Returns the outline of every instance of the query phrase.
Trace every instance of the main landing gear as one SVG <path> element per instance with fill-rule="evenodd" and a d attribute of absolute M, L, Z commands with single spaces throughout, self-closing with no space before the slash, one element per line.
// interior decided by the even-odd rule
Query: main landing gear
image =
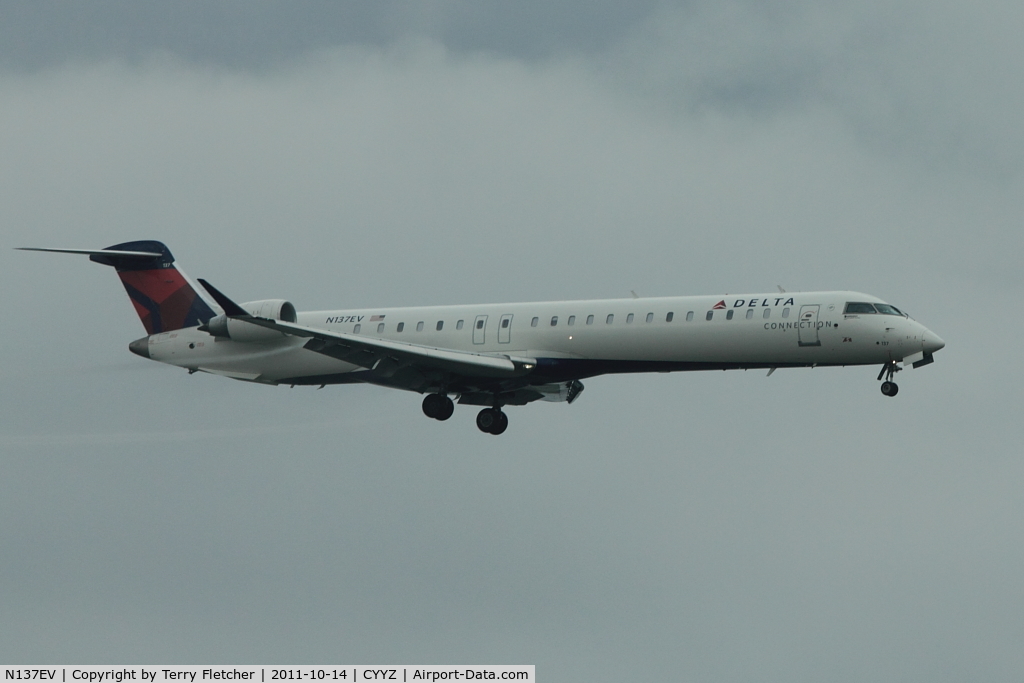
<path fill-rule="evenodd" d="M 454 403 L 447 395 L 439 393 L 425 395 L 422 404 L 423 411 L 426 416 L 440 421 L 444 421 L 450 418 L 454 411 Z M 492 408 L 486 408 L 480 411 L 476 419 L 476 424 L 482 432 L 494 435 L 498 435 L 504 432 L 508 426 L 508 419 L 506 414 L 500 410 L 500 405 Z"/>
<path fill-rule="evenodd" d="M 886 363 L 882 368 L 877 378 L 880 382 L 884 375 L 885 379 L 881 386 L 881 391 L 883 395 L 891 397 L 896 395 L 899 389 L 897 384 L 891 381 L 894 375 L 902 369 L 898 366 L 897 361 L 892 360 Z"/>
<path fill-rule="evenodd" d="M 494 435 L 498 435 L 502 433 L 507 429 L 508 423 L 507 415 L 498 408 L 494 408 L 486 408 L 480 411 L 477 416 L 476 421 L 477 426 L 482 432 Z"/>
<path fill-rule="evenodd" d="M 423 400 L 422 407 L 423 411 L 426 416 L 440 421 L 444 421 L 450 418 L 454 411 L 454 402 L 444 394 L 428 394 Z"/>

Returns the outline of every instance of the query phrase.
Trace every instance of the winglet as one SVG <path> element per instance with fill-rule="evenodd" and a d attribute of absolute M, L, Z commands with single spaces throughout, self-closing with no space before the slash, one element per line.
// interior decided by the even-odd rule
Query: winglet
<path fill-rule="evenodd" d="M 249 313 L 243 309 L 205 280 L 201 278 L 197 278 L 198 281 L 221 307 L 229 317 L 250 317 Z"/>

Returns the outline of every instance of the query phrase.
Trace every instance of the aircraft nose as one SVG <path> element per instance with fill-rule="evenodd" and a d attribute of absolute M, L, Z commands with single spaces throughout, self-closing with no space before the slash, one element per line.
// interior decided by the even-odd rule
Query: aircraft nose
<path fill-rule="evenodd" d="M 939 336 L 928 330 L 925 334 L 923 340 L 923 350 L 927 353 L 933 353 L 945 347 L 945 343 Z"/>

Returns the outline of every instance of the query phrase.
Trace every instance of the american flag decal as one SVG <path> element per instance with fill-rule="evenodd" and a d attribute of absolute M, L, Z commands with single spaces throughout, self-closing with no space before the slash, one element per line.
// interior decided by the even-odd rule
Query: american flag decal
<path fill-rule="evenodd" d="M 375 315 L 370 317 L 370 322 L 374 322 L 383 321 L 385 317 L 385 315 Z"/>

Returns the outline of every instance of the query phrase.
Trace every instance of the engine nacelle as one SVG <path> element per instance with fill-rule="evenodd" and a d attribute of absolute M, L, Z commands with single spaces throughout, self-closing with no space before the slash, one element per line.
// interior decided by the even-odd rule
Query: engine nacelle
<path fill-rule="evenodd" d="M 297 316 L 295 307 L 289 301 L 283 300 L 262 300 L 258 301 L 248 302 L 239 305 L 255 317 L 259 317 L 293 323 L 297 322 Z"/>
<path fill-rule="evenodd" d="M 239 342 L 267 342 L 281 339 L 285 336 L 283 333 L 241 320 L 222 315 L 218 315 L 208 321 L 204 327 L 200 328 L 216 337 L 229 339 Z M 255 317 L 265 318 L 295 323 L 297 319 L 296 311 L 293 305 L 285 300 L 263 300 L 241 304 L 241 307 Z"/>

